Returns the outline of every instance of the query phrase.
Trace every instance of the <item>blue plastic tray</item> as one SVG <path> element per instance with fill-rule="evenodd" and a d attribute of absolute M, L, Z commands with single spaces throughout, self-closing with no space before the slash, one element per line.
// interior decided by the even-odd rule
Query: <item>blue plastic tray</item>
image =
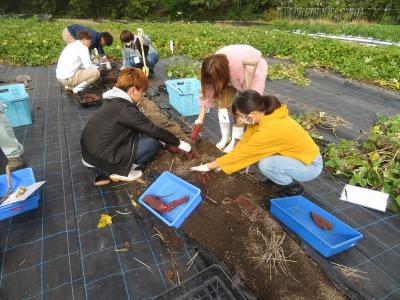
<path fill-rule="evenodd" d="M 271 199 L 270 213 L 278 219 L 303 239 L 311 246 L 325 257 L 329 257 L 350 248 L 356 244 L 359 240 L 363 238 L 363 235 L 337 218 L 321 208 L 302 196 L 295 196 L 291 197 Z M 329 222 L 334 226 L 331 230 L 323 230 L 316 225 L 311 218 L 310 212 L 314 212 Z"/>
<path fill-rule="evenodd" d="M 200 203 L 202 199 L 200 189 L 169 172 L 164 171 L 157 179 L 139 198 L 140 203 L 168 226 L 177 228 L 181 226 L 184 221 Z M 171 211 L 167 213 L 161 214 L 154 210 L 143 201 L 145 195 L 153 195 L 164 196 L 168 195 L 167 197 L 163 197 L 162 200 L 167 203 L 180 198 L 186 195 L 189 196 L 189 200 Z"/>
<path fill-rule="evenodd" d="M 17 127 L 32 124 L 31 114 L 29 102 L 29 96 L 26 92 L 24 84 L 14 84 L 10 85 L 6 85 L 0 86 L 0 102 L 5 106 L 4 111 L 12 127 Z"/>
<path fill-rule="evenodd" d="M 5 219 L 22 213 L 33 209 L 37 208 L 39 204 L 39 192 L 35 191 L 32 195 L 27 198 L 26 200 L 11 204 L 5 205 L 0 206 L 0 221 Z M 18 170 L 11 173 L 11 178 L 12 182 L 13 192 L 17 190 L 20 185 L 28 186 L 36 182 L 35 180 L 32 168 L 27 168 Z M 6 175 L 0 175 L 0 198 L 8 191 L 7 180 Z"/>

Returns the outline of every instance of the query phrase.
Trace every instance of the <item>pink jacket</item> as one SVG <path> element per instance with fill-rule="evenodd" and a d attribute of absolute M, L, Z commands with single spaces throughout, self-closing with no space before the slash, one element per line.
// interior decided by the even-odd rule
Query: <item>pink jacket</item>
<path fill-rule="evenodd" d="M 229 63 L 230 79 L 232 86 L 239 91 L 244 91 L 245 87 L 245 83 L 242 64 L 242 60 L 259 62 L 258 64 L 256 72 L 252 82 L 251 89 L 258 91 L 262 95 L 264 91 L 268 68 L 267 62 L 263 58 L 260 51 L 248 45 L 229 45 L 218 50 L 215 54 L 226 54 Z M 210 107 L 214 106 L 212 98 L 214 92 L 212 87 L 208 87 L 203 101 L 202 99 L 200 104 Z M 250 81 L 253 69 L 252 65 L 247 67 L 248 75 Z"/>

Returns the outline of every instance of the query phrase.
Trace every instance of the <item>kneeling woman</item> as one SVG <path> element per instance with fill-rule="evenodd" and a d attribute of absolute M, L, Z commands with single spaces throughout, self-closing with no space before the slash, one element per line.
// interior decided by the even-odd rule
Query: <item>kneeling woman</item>
<path fill-rule="evenodd" d="M 305 130 L 294 120 L 289 116 L 287 106 L 283 104 L 274 96 L 263 96 L 252 90 L 248 90 L 238 95 L 235 99 L 232 108 L 234 114 L 248 125 L 243 137 L 230 153 L 225 155 L 210 163 L 191 168 L 194 171 L 204 172 L 213 169 L 219 168 L 229 174 L 233 173 L 257 162 L 261 173 L 273 182 L 281 187 L 281 192 L 286 195 L 294 195 L 303 193 L 303 188 L 299 182 L 309 181 L 317 177 L 322 171 L 323 163 L 319 148 Z"/>
<path fill-rule="evenodd" d="M 135 169 L 152 159 L 160 147 L 160 141 L 170 145 L 177 146 L 185 152 L 191 152 L 191 146 L 187 143 L 178 139 L 175 135 L 164 129 L 157 126 L 140 111 L 137 106 L 148 86 L 148 79 L 141 69 L 133 68 L 127 68 L 122 71 L 114 88 L 103 94 L 104 102 L 98 111 L 94 113 L 88 121 L 82 133 L 81 142 L 82 159 L 84 164 L 96 172 L 95 186 L 107 184 L 111 181 L 134 181 L 142 175 L 141 171 Z"/>

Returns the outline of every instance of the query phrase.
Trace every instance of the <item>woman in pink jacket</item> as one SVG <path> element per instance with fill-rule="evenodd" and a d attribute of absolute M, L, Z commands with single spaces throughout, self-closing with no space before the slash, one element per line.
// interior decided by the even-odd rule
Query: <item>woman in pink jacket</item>
<path fill-rule="evenodd" d="M 201 69 L 201 83 L 202 89 L 200 98 L 201 108 L 199 115 L 195 123 L 195 127 L 202 126 L 204 119 L 206 110 L 216 104 L 218 105 L 218 116 L 222 138 L 215 146 L 226 153 L 230 152 L 233 148 L 235 139 L 240 139 L 243 134 L 243 127 L 232 126 L 232 136 L 230 133 L 230 120 L 228 110 L 232 105 L 233 98 L 236 92 L 241 92 L 248 89 L 256 90 L 263 96 L 268 67 L 267 62 L 264 60 L 260 51 L 248 45 L 229 45 L 218 50 L 215 54 L 208 57 L 203 61 Z"/>

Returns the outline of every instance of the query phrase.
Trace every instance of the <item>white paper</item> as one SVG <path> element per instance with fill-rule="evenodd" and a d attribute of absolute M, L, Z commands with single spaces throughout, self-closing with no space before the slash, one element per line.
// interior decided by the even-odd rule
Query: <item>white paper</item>
<path fill-rule="evenodd" d="M 369 189 L 346 184 L 341 193 L 340 200 L 363 206 L 369 208 L 377 210 L 383 212 L 387 211 L 386 210 L 389 194 Z"/>
<path fill-rule="evenodd" d="M 136 56 L 134 56 L 134 62 L 135 64 L 139 64 L 140 62 L 140 58 Z"/>
<path fill-rule="evenodd" d="M 17 197 L 16 198 L 16 194 L 18 190 L 18 188 L 16 189 L 14 193 L 10 194 L 8 198 L 0 205 L 0 207 L 21 201 L 24 201 L 45 183 L 45 181 L 41 181 L 33 184 L 25 188 L 27 189 L 25 191 L 21 196 Z"/>

